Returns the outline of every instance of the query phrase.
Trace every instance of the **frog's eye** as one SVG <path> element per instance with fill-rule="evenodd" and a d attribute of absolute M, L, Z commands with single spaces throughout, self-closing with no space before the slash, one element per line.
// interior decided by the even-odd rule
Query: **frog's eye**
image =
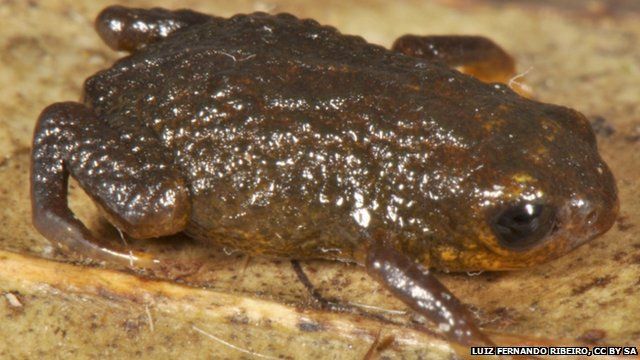
<path fill-rule="evenodd" d="M 499 240 L 500 245 L 511 250 L 518 251 L 529 249 L 545 237 L 554 227 L 556 221 L 555 210 L 551 206 L 540 204 L 523 203 L 515 205 L 509 206 L 498 213 L 491 224 L 493 229 Z"/>

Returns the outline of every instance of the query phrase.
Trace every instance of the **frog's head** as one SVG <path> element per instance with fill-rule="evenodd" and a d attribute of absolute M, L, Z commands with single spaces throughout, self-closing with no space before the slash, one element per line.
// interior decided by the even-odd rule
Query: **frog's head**
<path fill-rule="evenodd" d="M 448 238 L 430 250 L 431 262 L 437 267 L 454 270 L 506 270 L 534 265 L 559 256 L 607 231 L 615 221 L 618 209 L 617 191 L 612 174 L 598 153 L 595 136 L 587 119 L 579 112 L 563 107 L 518 98 L 514 103 L 501 103 L 496 105 L 485 115 L 468 119 L 468 127 L 461 131 L 471 145 L 464 153 L 474 159 L 464 166 L 464 176 L 459 184 L 460 191 L 447 201 L 440 210 L 449 223 Z M 451 166 L 463 164 L 454 156 L 445 160 Z"/>

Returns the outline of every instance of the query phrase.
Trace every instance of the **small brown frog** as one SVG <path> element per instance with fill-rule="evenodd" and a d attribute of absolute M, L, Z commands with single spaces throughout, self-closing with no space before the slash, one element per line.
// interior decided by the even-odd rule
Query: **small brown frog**
<path fill-rule="evenodd" d="M 404 36 L 389 50 L 325 26 L 287 14 L 254 13 L 224 19 L 187 10 L 131 9 L 116 6 L 105 9 L 97 18 L 97 31 L 110 47 L 132 53 L 85 81 L 84 101 L 53 104 L 43 111 L 37 123 L 33 144 L 31 176 L 33 223 L 46 238 L 66 249 L 98 259 L 154 266 L 152 258 L 101 244 L 73 214 L 67 206 L 67 179 L 73 176 L 115 226 L 135 238 L 152 238 L 183 232 L 204 242 L 235 248 L 251 255 L 295 259 L 321 258 L 354 261 L 365 266 L 370 274 L 409 306 L 436 323 L 447 339 L 463 344 L 491 344 L 461 303 L 435 278 L 430 268 L 454 271 L 514 269 L 534 265 L 563 254 L 611 228 L 619 207 L 614 179 L 597 152 L 595 136 L 584 116 L 573 110 L 524 98 L 495 81 L 505 81 L 515 72 L 512 58 L 486 38 L 466 36 Z M 476 77 L 453 70 L 454 65 Z"/>

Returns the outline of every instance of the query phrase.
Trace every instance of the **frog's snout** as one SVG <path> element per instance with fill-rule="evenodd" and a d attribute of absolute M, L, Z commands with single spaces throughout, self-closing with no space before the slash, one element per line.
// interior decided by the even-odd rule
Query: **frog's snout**
<path fill-rule="evenodd" d="M 607 168 L 602 175 L 604 181 L 597 187 L 592 189 L 591 194 L 581 195 L 576 195 L 570 199 L 559 212 L 558 219 L 562 226 L 566 228 L 565 230 L 570 242 L 570 247 L 574 248 L 604 233 L 612 227 L 617 217 L 619 209 L 619 203 L 617 195 L 617 191 L 613 177 Z"/>
<path fill-rule="evenodd" d="M 574 198 L 560 213 L 559 220 L 561 224 L 566 224 L 566 233 L 571 243 L 569 247 L 574 248 L 604 233 L 611 228 L 615 221 L 618 211 L 618 203 L 617 198 L 613 201 L 602 201 L 602 199 Z"/>

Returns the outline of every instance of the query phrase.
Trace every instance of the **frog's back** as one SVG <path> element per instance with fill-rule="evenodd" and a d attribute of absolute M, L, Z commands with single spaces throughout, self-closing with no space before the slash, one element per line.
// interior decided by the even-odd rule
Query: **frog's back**
<path fill-rule="evenodd" d="M 225 96 L 222 90 L 232 91 L 236 94 L 254 89 L 254 93 L 267 96 L 271 93 L 290 90 L 295 87 L 299 97 L 330 96 L 342 89 L 352 92 L 378 86 L 365 81 L 378 81 L 391 88 L 398 84 L 406 84 L 407 76 L 416 75 L 416 67 L 421 76 L 430 71 L 431 75 L 444 77 L 452 73 L 447 68 L 397 54 L 379 46 L 370 44 L 360 37 L 340 34 L 335 28 L 320 25 L 312 19 L 300 20 L 289 14 L 269 15 L 261 12 L 248 15 L 238 15 L 228 19 L 212 18 L 209 22 L 189 27 L 116 62 L 112 67 L 89 78 L 85 85 L 85 100 L 100 113 L 123 112 L 133 104 L 155 105 L 155 111 L 163 111 L 162 107 L 188 103 L 195 107 L 215 94 Z M 319 86 L 308 86 L 328 78 Z"/>
<path fill-rule="evenodd" d="M 250 252 L 286 256 L 314 256 L 332 248 L 349 258 L 374 227 L 400 232 L 404 238 L 426 233 L 428 225 L 423 215 L 425 203 L 413 208 L 405 206 L 426 190 L 420 179 L 437 162 L 438 146 L 466 148 L 459 140 L 476 138 L 478 124 L 459 125 L 465 121 L 460 114 L 453 121 L 448 104 L 463 104 L 464 95 L 476 87 L 489 87 L 443 67 L 393 53 L 358 37 L 341 35 L 333 28 L 320 26 L 314 20 L 299 20 L 287 14 L 273 16 L 260 13 L 219 19 L 181 31 L 126 58 L 88 80 L 86 86 L 86 100 L 114 126 L 124 128 L 134 121 L 151 127 L 167 148 L 191 185 L 193 212 L 188 232 L 197 237 L 209 239 Z M 463 135 L 457 139 L 445 139 L 437 126 Z M 484 106 L 492 106 L 488 97 Z"/>
<path fill-rule="evenodd" d="M 389 52 L 381 47 L 369 44 L 359 37 L 342 35 L 334 28 L 320 25 L 313 20 L 300 20 L 288 14 L 271 15 L 260 13 L 237 15 L 229 19 L 213 18 L 208 22 L 183 29 L 118 61 L 109 69 L 100 72 L 87 80 L 86 88 L 88 101 L 103 110 L 114 107 L 115 102 L 120 102 L 123 98 L 113 97 L 116 93 L 121 94 L 131 90 L 141 90 L 143 85 L 152 86 L 144 81 L 163 78 L 174 86 L 179 85 L 177 80 L 200 76 L 192 80 L 215 76 L 222 72 L 243 72 L 249 74 L 253 68 L 246 65 L 257 64 L 265 71 L 284 62 L 288 65 L 295 63 L 310 65 L 315 64 L 363 63 L 362 58 L 373 64 L 373 59 L 388 56 Z M 237 65 L 253 60 L 241 68 Z"/>

